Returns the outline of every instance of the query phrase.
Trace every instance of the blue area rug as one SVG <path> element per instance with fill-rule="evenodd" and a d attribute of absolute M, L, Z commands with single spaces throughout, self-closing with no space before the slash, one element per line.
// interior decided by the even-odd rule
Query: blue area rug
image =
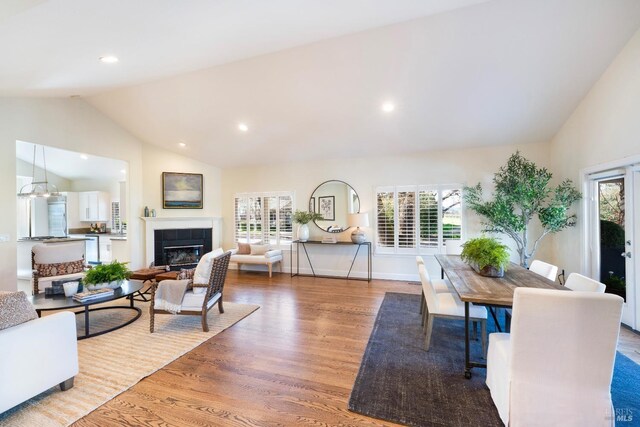
<path fill-rule="evenodd" d="M 615 410 L 616 422 L 616 426 L 640 426 L 640 366 L 627 357 L 618 352 L 616 356 L 612 386 L 612 398 Z"/>
<path fill-rule="evenodd" d="M 465 380 L 462 374 L 464 363 L 464 330 L 463 321 L 435 321 L 432 337 L 432 349 L 426 353 L 422 347 L 424 338 L 419 311 L 420 295 L 387 293 L 379 310 L 350 398 L 348 408 L 352 411 L 376 418 L 412 426 L 502 426 L 488 389 L 484 383 L 486 370 L 475 368 L 472 380 Z M 616 427 L 640 426 L 640 366 L 618 352 L 616 359 L 612 384 L 612 398 L 616 414 Z M 472 353 L 474 359 L 481 357 L 480 342 L 473 342 Z M 488 332 L 495 332 L 495 326 L 491 320 L 487 323 Z"/>

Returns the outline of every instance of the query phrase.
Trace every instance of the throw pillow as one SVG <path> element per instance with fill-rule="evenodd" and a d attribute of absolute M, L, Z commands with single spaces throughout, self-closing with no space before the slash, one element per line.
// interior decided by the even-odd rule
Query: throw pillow
<path fill-rule="evenodd" d="M 25 293 L 21 291 L 15 292 L 0 291 L 0 330 L 6 329 L 37 318 L 37 314 L 34 308 L 29 302 Z"/>
<path fill-rule="evenodd" d="M 42 264 L 36 264 L 35 268 L 36 268 L 39 277 L 47 277 L 63 275 L 77 273 L 84 271 L 84 262 L 82 259 L 76 261 L 60 263 Z"/>
<path fill-rule="evenodd" d="M 195 270 L 193 281 L 194 284 L 208 284 L 211 270 L 211 261 L 218 256 L 223 254 L 224 252 L 220 247 L 202 256 Z"/>
<path fill-rule="evenodd" d="M 238 249 L 236 253 L 236 254 L 241 255 L 247 255 L 251 254 L 251 245 L 247 243 L 238 243 Z"/>
<path fill-rule="evenodd" d="M 192 288 L 193 280 L 195 272 L 195 268 L 190 268 L 192 269 L 181 269 L 176 278 L 176 280 L 188 280 L 188 285 L 187 289 L 191 289 Z"/>
<path fill-rule="evenodd" d="M 252 245 L 254 244 L 250 245 L 251 249 L 250 254 L 253 255 L 264 255 L 270 248 L 269 244 L 265 245 Z"/>

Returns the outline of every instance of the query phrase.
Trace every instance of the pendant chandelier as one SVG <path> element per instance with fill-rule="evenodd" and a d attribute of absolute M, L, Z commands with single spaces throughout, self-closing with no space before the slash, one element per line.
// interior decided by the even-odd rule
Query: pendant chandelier
<path fill-rule="evenodd" d="M 42 152 L 44 176 L 42 181 L 36 181 L 36 153 L 37 147 L 35 144 L 33 150 L 32 175 L 32 182 L 23 186 L 18 193 L 18 197 L 25 198 L 33 198 L 42 197 L 46 198 L 52 196 L 59 196 L 60 194 L 56 186 L 53 184 L 48 183 L 45 153 L 44 150 L 44 146 L 42 146 Z"/>

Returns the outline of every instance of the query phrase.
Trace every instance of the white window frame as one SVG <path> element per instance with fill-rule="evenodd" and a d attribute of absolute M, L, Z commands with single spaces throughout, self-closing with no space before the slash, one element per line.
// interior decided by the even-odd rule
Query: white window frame
<path fill-rule="evenodd" d="M 240 198 L 245 200 L 245 204 L 251 198 L 289 197 L 291 200 L 292 214 L 295 206 L 295 192 L 291 191 L 274 191 L 272 192 L 254 192 L 236 193 L 233 198 L 234 220 L 234 228 L 233 232 L 234 236 L 234 243 L 238 244 L 238 236 L 237 232 L 238 226 L 238 219 L 236 209 L 236 200 Z M 274 244 L 268 243 L 275 249 L 289 249 L 293 240 L 293 226 L 292 224 L 291 237 L 291 241 L 281 240 L 280 219 L 280 207 L 276 211 L 276 243 Z M 262 215 L 263 244 L 264 243 L 265 229 L 266 231 L 268 240 L 269 220 L 268 216 Z M 250 228 L 249 226 L 250 220 L 247 214 L 246 225 L 246 238 L 249 242 L 250 232 Z M 264 208 L 264 201 L 262 205 Z"/>
<path fill-rule="evenodd" d="M 464 184 L 441 184 L 439 185 L 409 185 L 387 186 L 379 186 L 374 189 L 374 199 L 373 206 L 375 207 L 374 220 L 375 229 L 374 232 L 374 250 L 377 255 L 431 255 L 444 253 L 443 224 L 442 211 L 442 193 L 448 190 L 463 189 Z M 436 246 L 424 248 L 420 247 L 420 204 L 419 193 L 422 191 L 437 191 L 438 195 L 438 242 Z M 415 225 L 414 223 L 415 246 L 410 248 L 403 248 L 399 247 L 399 238 L 398 195 L 399 192 L 415 192 L 415 198 L 414 210 Z M 378 228 L 377 203 L 378 193 L 393 193 L 394 197 L 394 247 L 382 247 L 378 245 Z M 465 205 L 461 198 L 461 238 L 463 241 L 466 237 L 466 224 Z"/>

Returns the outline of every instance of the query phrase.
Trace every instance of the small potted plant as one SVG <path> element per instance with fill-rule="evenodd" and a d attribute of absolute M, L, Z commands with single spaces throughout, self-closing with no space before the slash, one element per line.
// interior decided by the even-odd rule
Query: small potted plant
<path fill-rule="evenodd" d="M 482 276 L 495 277 L 503 277 L 510 260 L 509 248 L 498 240 L 494 238 L 484 237 L 471 239 L 464 243 L 461 255 L 462 260 L 469 264 L 472 268 Z"/>
<path fill-rule="evenodd" d="M 313 212 L 296 210 L 293 215 L 293 222 L 300 224 L 298 231 L 298 239 L 302 242 L 306 242 L 309 238 L 309 230 L 307 224 L 312 221 L 319 220 L 323 219 L 322 215 L 318 213 Z"/>
<path fill-rule="evenodd" d="M 103 288 L 107 288 L 118 289 L 122 284 L 122 282 L 130 277 L 131 273 L 126 266 L 127 263 L 122 263 L 115 260 L 108 264 L 104 264 L 95 266 L 88 271 L 82 281 L 85 287 L 89 290 L 93 290 Z"/>

